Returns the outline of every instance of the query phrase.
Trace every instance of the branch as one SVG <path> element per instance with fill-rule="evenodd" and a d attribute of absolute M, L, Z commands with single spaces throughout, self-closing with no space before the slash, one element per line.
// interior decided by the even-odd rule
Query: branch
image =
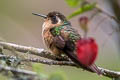
<path fill-rule="evenodd" d="M 63 66 L 63 65 L 67 66 L 71 66 L 78 67 L 76 64 L 71 61 L 60 61 L 50 60 L 46 60 L 38 58 L 32 58 L 20 59 L 18 58 L 18 60 L 28 62 L 28 61 L 37 63 L 41 63 L 51 65 L 58 65 Z M 5 60 L 9 59 L 13 59 L 16 60 L 17 58 L 16 56 L 2 55 L 0 55 L 0 60 L 7 59 Z"/>
<path fill-rule="evenodd" d="M 42 57 L 54 60 L 60 60 L 65 61 L 69 61 L 69 59 L 68 58 L 64 56 L 65 57 L 61 57 L 53 55 L 49 52 L 43 49 L 36 48 L 32 47 L 28 47 L 20 45 L 12 44 L 13 43 L 0 42 L 0 47 L 1 45 L 4 49 L 11 50 L 11 48 L 14 50 L 24 53 L 28 54 L 26 53 L 28 53 Z"/>
<path fill-rule="evenodd" d="M 12 80 L 14 78 L 16 80 L 25 80 L 23 79 L 30 80 L 48 80 L 47 77 L 44 77 L 43 79 L 42 75 L 39 75 L 35 72 L 22 69 L 17 68 L 13 66 L 9 66 L 8 68 L 8 66 L 4 66 L 0 64 L 0 72 L 4 72 L 3 71 L 7 73 L 8 73 L 8 71 L 12 72 L 13 73 Z M 22 61 L 28 61 L 28 59 L 23 59 L 23 60 L 15 56 L 1 55 L 0 53 L 0 60 L 3 60 L 7 62 L 8 60 L 13 61 L 15 60 L 17 63 L 17 61 L 21 62 Z M 14 64 L 16 62 L 11 62 Z M 19 66 L 21 64 L 20 62 Z M 21 76 L 21 74 L 22 74 L 22 75 Z"/>
<path fill-rule="evenodd" d="M 12 71 L 17 73 L 22 74 L 34 76 L 36 76 L 38 75 L 34 72 L 26 70 L 18 69 L 12 67 L 8 67 L 6 66 L 0 65 L 0 70 L 8 71 Z"/>
<path fill-rule="evenodd" d="M 49 65 L 53 65 L 66 66 L 70 66 L 80 68 L 80 67 L 73 62 L 71 61 L 62 61 L 48 60 L 44 60 L 37 58 L 29 58 L 31 59 L 22 60 L 24 61 L 28 61 L 40 63 Z M 107 77 L 113 78 L 117 78 L 120 77 L 120 72 L 118 72 L 106 69 L 99 67 L 97 68 L 100 69 L 104 74 L 103 75 Z"/>
<path fill-rule="evenodd" d="M 98 5 L 96 5 L 95 8 L 100 12 L 104 14 L 110 18 L 114 20 L 119 24 L 120 24 L 120 21 L 114 16 L 110 14 L 105 11 Z M 85 0 L 86 3 L 90 4 L 92 2 L 89 0 Z"/>
<path fill-rule="evenodd" d="M 15 44 L 3 42 L 0 42 L 0 45 L 4 47 L 4 48 L 9 50 L 9 47 L 15 48 L 13 49 L 20 52 L 24 52 L 22 53 L 27 52 L 32 52 L 33 55 L 35 52 L 35 55 L 38 54 L 36 55 L 47 58 L 49 57 L 46 57 L 46 53 L 48 53 L 46 50 L 42 49 L 40 49 L 32 47 L 23 46 Z M 63 61 L 60 61 L 55 60 L 56 56 L 52 57 L 54 56 L 52 55 L 50 55 L 49 59 L 52 59 L 53 58 L 53 60 L 43 59 L 45 60 L 38 58 L 29 58 L 21 60 L 22 61 L 27 61 L 39 63 L 50 65 L 54 65 L 67 66 L 77 67 L 78 69 L 78 66 L 73 62 L 68 59 L 66 59 L 70 61 L 64 61 L 65 60 L 62 58 L 59 59 L 63 59 Z M 112 78 L 116 78 L 120 77 L 120 72 L 110 70 L 99 67 L 98 68 L 103 71 L 104 74 L 102 75 L 104 76 Z M 4 57 L 5 58 L 11 58 L 10 56 L 2 55 L 0 55 L 0 58 Z M 12 57 L 13 59 L 14 57 L 15 56 Z M 21 72 L 21 70 L 18 71 Z M 32 73 L 35 74 L 37 73 Z M 44 51 L 44 55 L 43 53 Z M 42 53 L 42 56 L 41 55 Z"/>

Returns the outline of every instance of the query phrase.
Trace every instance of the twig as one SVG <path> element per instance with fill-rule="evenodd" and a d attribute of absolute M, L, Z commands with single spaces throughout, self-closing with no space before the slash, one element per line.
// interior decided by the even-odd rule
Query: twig
<path fill-rule="evenodd" d="M 119 25 L 120 23 L 120 21 L 114 16 L 108 13 L 102 9 L 97 5 L 96 8 L 101 12 L 106 15 L 110 18 L 115 20 Z"/>
<path fill-rule="evenodd" d="M 0 72 L 4 72 L 2 71 L 6 72 L 11 71 L 13 73 L 13 77 L 11 78 L 14 78 L 16 80 L 24 80 L 24 77 L 27 79 L 25 80 L 48 80 L 48 79 L 44 77 L 43 79 L 41 75 L 38 76 L 36 72 L 26 70 L 17 68 L 18 67 L 11 66 L 7 67 L 7 66 L 0 65 Z M 15 56 L 3 55 L 1 53 L 0 58 L 0 60 L 3 60 L 7 62 L 8 60 L 12 61 L 16 60 L 14 61 L 19 61 L 19 62 L 23 61 L 27 61 L 30 59 L 26 59 L 24 58 L 23 60 Z M 19 74 L 25 75 L 26 76 L 22 76 Z M 16 62 L 12 62 L 13 64 Z M 7 64 L 7 63 L 6 62 L 6 64 Z"/>
<path fill-rule="evenodd" d="M 81 68 L 74 63 L 75 62 L 69 61 L 62 61 L 48 60 L 44 60 L 37 58 L 30 58 L 32 59 L 27 59 L 22 61 L 28 61 L 40 63 L 49 65 L 53 65 L 66 66 L 70 66 L 79 68 Z M 104 74 L 103 75 L 107 77 L 113 78 L 117 78 L 120 77 L 120 72 L 118 72 L 106 69 L 99 67 L 97 68 L 100 69 Z"/>
<path fill-rule="evenodd" d="M 46 60 L 38 58 L 30 58 L 22 59 L 18 58 L 18 60 L 23 61 L 29 62 L 27 61 L 33 62 L 46 64 L 51 65 L 59 65 L 64 66 L 62 65 L 71 66 L 78 67 L 76 64 L 71 61 L 62 61 L 48 60 L 46 58 Z M 16 56 L 2 55 L 0 55 L 0 60 L 7 59 L 12 59 L 16 60 L 17 59 Z"/>
<path fill-rule="evenodd" d="M 12 71 L 18 73 L 28 75 L 36 76 L 38 75 L 34 72 L 26 70 L 18 69 L 12 67 L 8 67 L 6 66 L 0 65 L 0 70 L 8 71 Z"/>
<path fill-rule="evenodd" d="M 96 5 L 95 8 L 100 12 L 104 14 L 110 18 L 114 20 L 119 24 L 120 24 L 120 21 L 114 16 L 110 14 L 105 11 L 98 5 Z M 85 0 L 86 3 L 90 4 L 91 3 L 90 0 Z"/>
<path fill-rule="evenodd" d="M 27 61 L 41 63 L 51 65 L 56 65 L 65 66 L 69 66 L 78 67 L 74 62 L 70 61 L 63 61 L 65 60 L 61 61 L 54 60 L 54 57 L 50 57 L 48 58 L 51 59 L 53 58 L 53 60 L 44 59 L 36 58 L 29 58 L 21 60 L 23 59 L 20 60 L 22 61 Z M 34 53 L 38 54 L 36 53 L 40 54 L 42 53 L 42 55 L 42 57 L 47 57 L 45 56 L 47 55 L 43 55 L 45 54 L 46 54 L 47 51 L 46 51 L 44 52 L 45 51 L 43 50 L 45 49 L 40 49 L 32 47 L 23 46 L 15 44 L 4 42 L 0 42 L 0 45 L 4 47 L 6 47 L 4 48 L 9 50 L 9 47 L 13 47 L 16 51 L 25 52 L 30 50 L 30 52 L 31 50 L 33 54 Z M 113 78 L 117 78 L 120 77 L 120 72 L 110 70 L 99 67 L 97 67 L 105 73 L 103 75 L 107 77 Z M 8 58 L 14 58 L 14 56 L 12 57 L 4 55 L 0 55 L 0 58 L 4 57 L 5 59 L 5 57 Z M 20 70 L 17 71 L 22 73 L 22 71 Z M 15 69 L 11 69 L 14 71 L 15 71 Z M 52 56 L 54 55 L 49 55 Z M 35 74 L 37 73 L 32 73 Z M 8 67 L 7 69 L 9 69 Z M 27 72 L 26 70 L 25 72 Z M 23 72 L 24 74 L 24 71 Z M 42 52 L 43 52 L 44 54 L 43 53 Z"/>
<path fill-rule="evenodd" d="M 39 56 L 50 59 L 55 60 L 69 61 L 69 59 L 68 58 L 64 56 L 65 57 L 61 57 L 53 55 L 49 52 L 43 49 L 36 48 L 32 47 L 28 47 L 20 45 L 12 44 L 13 43 L 0 42 L 0 45 L 5 49 L 6 49 L 10 50 L 11 48 L 17 51 L 24 53 L 28 53 Z"/>

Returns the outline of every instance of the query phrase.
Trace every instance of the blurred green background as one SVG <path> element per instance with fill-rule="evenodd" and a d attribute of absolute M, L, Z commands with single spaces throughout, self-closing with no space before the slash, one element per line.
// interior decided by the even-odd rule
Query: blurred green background
<path fill-rule="evenodd" d="M 67 16 L 71 13 L 77 9 L 73 8 L 70 8 L 66 3 L 64 0 L 0 0 L 0 39 L 5 41 L 23 45 L 36 47 L 41 48 L 45 48 L 45 47 L 42 41 L 41 31 L 42 29 L 41 28 L 43 21 L 40 17 L 35 17 L 37 16 L 32 15 L 32 12 L 46 14 L 49 12 L 54 11 L 58 11 L 62 13 L 66 16 Z M 99 27 L 105 27 L 105 29 L 97 28 L 99 29 L 95 30 L 94 29 L 100 21 L 101 20 L 105 18 L 106 16 L 99 14 L 99 15 L 95 17 L 91 22 L 90 20 L 89 29 L 90 27 L 89 36 L 95 37 L 99 45 L 99 55 L 96 62 L 97 65 L 102 67 L 105 68 L 113 70 L 118 71 L 120 70 L 120 64 L 119 60 L 118 51 L 115 39 L 112 37 L 111 37 L 105 33 L 107 31 L 108 33 L 112 31 L 108 29 L 111 25 L 110 22 L 111 21 L 110 19 L 106 19 L 106 20 L 100 23 Z M 110 80 L 109 78 L 101 76 L 99 76 L 95 74 L 72 67 L 59 66 L 55 66 L 41 65 L 43 69 L 42 70 L 41 72 L 45 74 L 50 74 L 58 72 L 58 73 L 63 74 L 66 78 L 66 80 Z M 79 34 L 83 34 L 78 24 L 78 19 L 81 15 L 71 19 L 70 20 L 74 28 L 79 29 L 77 30 L 81 33 Z M 107 2 L 104 0 L 98 0 L 99 5 L 101 5 L 104 10 L 104 8 L 107 9 L 109 12 L 109 8 L 106 8 Z M 82 14 L 82 15 L 86 15 L 89 16 L 92 12 L 87 12 L 89 13 Z M 93 0 L 95 1 L 97 0 Z"/>

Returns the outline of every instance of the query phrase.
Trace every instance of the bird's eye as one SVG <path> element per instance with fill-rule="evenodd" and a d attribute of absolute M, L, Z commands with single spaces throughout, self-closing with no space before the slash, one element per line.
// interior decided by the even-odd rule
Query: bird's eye
<path fill-rule="evenodd" d="M 55 20 L 56 18 L 56 16 L 51 17 Z"/>
<path fill-rule="evenodd" d="M 53 24 L 56 24 L 58 22 L 56 18 L 56 16 L 52 16 L 52 18 L 51 19 Z"/>

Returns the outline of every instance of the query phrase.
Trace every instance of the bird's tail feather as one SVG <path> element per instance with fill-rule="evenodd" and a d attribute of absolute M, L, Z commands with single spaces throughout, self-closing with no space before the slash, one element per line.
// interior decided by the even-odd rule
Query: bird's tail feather
<path fill-rule="evenodd" d="M 98 73 L 96 74 L 100 75 L 104 73 L 94 64 L 92 64 L 92 65 L 88 67 L 92 70 L 94 71 L 92 72 Z"/>

